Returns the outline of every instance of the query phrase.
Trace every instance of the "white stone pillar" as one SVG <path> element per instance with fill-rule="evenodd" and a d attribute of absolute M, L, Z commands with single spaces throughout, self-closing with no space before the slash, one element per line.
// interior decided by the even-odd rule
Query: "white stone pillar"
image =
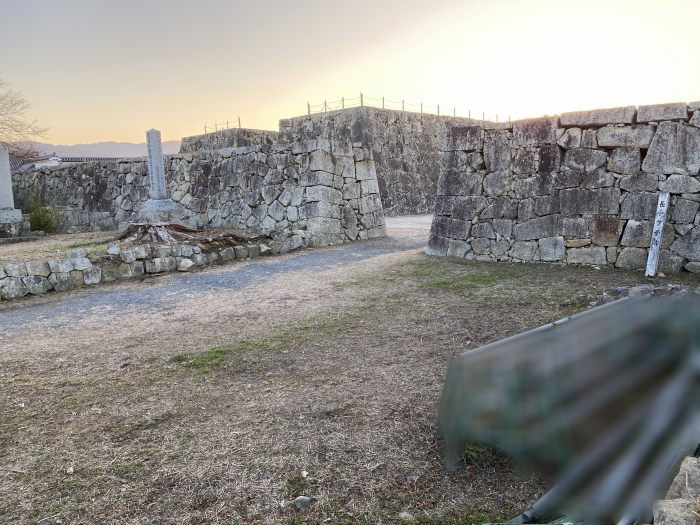
<path fill-rule="evenodd" d="M 5 148 L 0 146 L 0 224 L 10 224 L 21 223 L 23 219 L 21 210 L 14 209 L 14 203 L 11 173 L 9 159 L 9 151 Z"/>
<path fill-rule="evenodd" d="M 145 204 L 145 217 L 154 220 L 169 220 L 164 216 L 176 209 L 175 203 L 168 196 L 167 186 L 165 176 L 160 131 L 155 129 L 151 129 L 146 132 L 147 144 L 147 158 L 149 177 L 149 199 Z"/>

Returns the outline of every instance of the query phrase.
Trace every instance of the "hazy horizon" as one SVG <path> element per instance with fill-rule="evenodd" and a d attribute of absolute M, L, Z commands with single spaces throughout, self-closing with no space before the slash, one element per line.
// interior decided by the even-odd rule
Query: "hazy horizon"
<path fill-rule="evenodd" d="M 22 92 L 32 106 L 30 115 L 51 130 L 42 141 L 58 144 L 82 144 L 103 141 L 144 142 L 146 128 L 160 128 L 165 141 L 202 133 L 205 127 L 241 118 L 242 127 L 277 130 L 279 119 L 305 114 L 306 103 L 365 95 L 430 105 L 440 104 L 446 114 L 457 106 L 459 115 L 486 113 L 486 118 L 512 119 L 603 107 L 700 100 L 700 69 L 693 67 L 700 44 L 700 32 L 694 27 L 700 16 L 700 3 L 695 0 L 588 2 L 547 0 L 523 1 L 389 0 L 380 3 L 360 0 L 351 6 L 314 0 L 255 2 L 251 0 L 184 2 L 154 0 L 146 3 L 130 0 L 117 2 L 4 0 L 0 9 L 4 20 L 13 20 L 0 33 L 0 44 L 7 53 L 0 70 L 0 77 Z"/>

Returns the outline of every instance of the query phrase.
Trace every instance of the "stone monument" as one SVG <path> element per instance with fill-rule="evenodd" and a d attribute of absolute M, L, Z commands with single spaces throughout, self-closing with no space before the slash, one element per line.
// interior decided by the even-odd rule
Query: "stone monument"
<path fill-rule="evenodd" d="M 147 144 L 147 160 L 149 176 L 149 198 L 145 204 L 142 214 L 145 219 L 158 222 L 162 221 L 166 222 L 172 219 L 171 215 L 176 209 L 176 205 L 173 200 L 169 198 L 165 177 L 163 159 L 160 130 L 151 129 L 146 132 Z"/>
<path fill-rule="evenodd" d="M 20 237 L 25 229 L 23 223 L 23 216 L 21 210 L 14 208 L 14 202 L 8 150 L 0 145 L 0 238 L 9 238 Z"/>

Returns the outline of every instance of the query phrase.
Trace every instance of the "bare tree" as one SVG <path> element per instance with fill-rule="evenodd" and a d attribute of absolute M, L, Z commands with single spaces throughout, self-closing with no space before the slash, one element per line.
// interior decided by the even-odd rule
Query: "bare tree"
<path fill-rule="evenodd" d="M 37 157 L 39 153 L 30 140 L 42 137 L 46 134 L 47 128 L 38 125 L 36 121 L 28 118 L 26 113 L 30 106 L 21 93 L 10 88 L 7 83 L 0 79 L 0 144 L 8 149 L 11 155 L 27 161 Z"/>

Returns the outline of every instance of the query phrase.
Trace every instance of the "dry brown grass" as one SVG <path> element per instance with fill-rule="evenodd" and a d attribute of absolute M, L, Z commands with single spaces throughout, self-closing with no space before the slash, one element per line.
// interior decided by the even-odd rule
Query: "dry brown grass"
<path fill-rule="evenodd" d="M 503 520 L 523 511 L 544 487 L 545 481 L 516 470 L 506 457 L 486 448 L 470 447 L 455 472 L 444 470 L 434 412 L 449 359 L 456 353 L 548 322 L 580 309 L 606 288 L 641 281 L 641 274 L 557 266 L 474 263 L 432 259 L 415 253 L 370 260 L 349 269 L 284 276 L 238 292 L 214 292 L 204 297 L 183 297 L 180 305 L 166 312 L 129 312 L 122 318 L 101 314 L 58 330 L 39 326 L 0 338 L 0 522 L 15 523 L 310 523 L 395 523 L 401 510 L 409 512 L 421 523 L 466 523 Z M 283 504 L 304 493 L 316 499 L 304 512 Z"/>
<path fill-rule="evenodd" d="M 35 241 L 0 245 L 0 263 L 17 262 L 40 259 L 60 258 L 65 257 L 65 250 L 72 248 L 84 248 L 89 252 L 96 252 L 104 249 L 109 241 L 117 235 L 115 231 L 99 232 L 48 235 L 39 238 Z"/>

